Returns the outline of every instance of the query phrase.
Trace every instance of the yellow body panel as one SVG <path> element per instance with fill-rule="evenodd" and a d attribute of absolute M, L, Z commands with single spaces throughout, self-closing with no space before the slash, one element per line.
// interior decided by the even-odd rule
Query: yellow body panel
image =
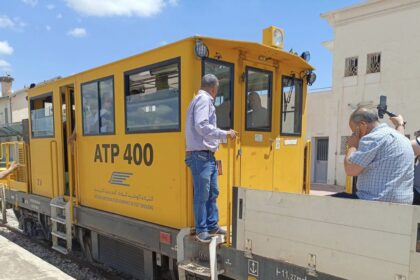
<path fill-rule="evenodd" d="M 60 88 L 67 85 L 74 87 L 75 107 L 75 116 L 77 139 L 74 153 L 75 167 L 75 195 L 77 204 L 157 224 L 178 228 L 193 226 L 192 194 L 193 188 L 191 174 L 184 163 L 185 153 L 185 121 L 188 105 L 199 88 L 202 71 L 202 62 L 194 56 L 194 46 L 196 38 L 189 38 L 175 43 L 43 85 L 38 86 L 29 91 L 29 99 L 53 91 L 54 113 L 54 137 L 46 138 L 31 138 L 31 171 L 32 193 L 48 197 L 64 195 L 66 177 L 64 173 L 64 145 L 66 145 L 63 135 Z M 291 138 L 280 136 L 281 75 L 295 73 L 312 69 L 307 63 L 297 56 L 269 47 L 254 43 L 205 38 L 199 38 L 209 47 L 209 57 L 234 64 L 233 86 L 234 90 L 234 129 L 240 132 L 240 139 L 229 144 L 221 144 L 216 156 L 223 161 L 223 175 L 219 176 L 219 185 L 220 193 L 218 201 L 221 224 L 226 224 L 231 187 L 237 185 L 259 189 L 298 192 L 303 192 L 303 160 L 305 141 L 304 127 L 305 117 L 302 118 L 302 136 L 296 137 L 297 145 L 284 145 L 284 140 Z M 181 130 L 173 132 L 135 133 L 125 133 L 125 89 L 124 72 L 175 58 L 180 58 L 180 118 Z M 83 136 L 81 85 L 88 82 L 113 75 L 114 91 L 115 133 L 111 135 Z M 242 75 L 247 66 L 271 71 L 273 79 L 272 83 L 273 91 L 272 130 L 268 132 L 245 131 L 245 87 Z M 129 164 L 124 155 L 127 150 L 132 151 L 135 146 L 143 151 L 148 147 L 148 153 L 153 150 L 153 161 L 149 164 Z M 115 178 L 125 177 L 123 183 L 115 183 Z M 275 145 L 277 137 L 282 142 L 279 150 Z M 257 133 L 262 135 L 262 141 L 255 141 Z M 263 61 L 260 56 L 272 57 Z M 306 87 L 304 87 L 304 101 L 306 94 Z"/>
<path fill-rule="evenodd" d="M 32 193 L 43 196 L 52 198 L 60 193 L 58 189 L 59 183 L 60 177 L 59 179 L 58 166 L 59 162 L 58 160 L 59 154 L 58 149 L 58 145 L 57 141 L 53 140 L 43 140 L 38 139 L 31 142 L 31 155 L 32 163 L 31 167 L 32 173 Z"/>

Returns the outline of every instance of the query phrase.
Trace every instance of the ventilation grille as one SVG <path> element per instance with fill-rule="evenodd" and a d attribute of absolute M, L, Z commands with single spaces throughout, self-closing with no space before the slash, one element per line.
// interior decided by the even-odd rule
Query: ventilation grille
<path fill-rule="evenodd" d="M 98 236 L 99 248 L 99 261 L 120 271 L 140 279 L 144 279 L 144 261 L 143 250 L 126 244 L 116 240 L 100 235 Z"/>
<path fill-rule="evenodd" d="M 25 148 L 24 144 L 20 143 L 19 142 L 18 149 L 18 161 L 21 166 L 19 167 L 18 168 L 16 174 L 17 174 L 15 180 L 19 182 L 26 183 L 27 183 L 27 164 L 25 154 Z"/>

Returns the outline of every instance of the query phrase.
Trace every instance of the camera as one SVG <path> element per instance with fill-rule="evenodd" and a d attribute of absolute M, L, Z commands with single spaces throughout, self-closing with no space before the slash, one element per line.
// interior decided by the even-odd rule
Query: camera
<path fill-rule="evenodd" d="M 380 119 L 384 119 L 383 118 L 386 113 L 389 117 L 395 117 L 396 115 L 388 111 L 387 110 L 387 97 L 382 95 L 380 97 L 380 102 L 378 106 L 377 107 L 378 111 L 378 115 Z"/>

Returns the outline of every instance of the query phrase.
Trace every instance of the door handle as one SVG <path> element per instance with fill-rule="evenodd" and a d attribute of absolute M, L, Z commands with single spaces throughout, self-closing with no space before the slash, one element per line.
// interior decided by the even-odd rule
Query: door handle
<path fill-rule="evenodd" d="M 243 149 L 239 148 L 237 154 L 236 158 L 237 157 L 238 159 L 238 157 L 242 156 L 242 150 Z"/>

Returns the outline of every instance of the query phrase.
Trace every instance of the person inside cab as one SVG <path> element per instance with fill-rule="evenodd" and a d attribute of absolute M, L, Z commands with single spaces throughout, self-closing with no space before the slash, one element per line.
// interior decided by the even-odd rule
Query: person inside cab
<path fill-rule="evenodd" d="M 268 127 L 269 125 L 269 119 L 268 110 L 262 106 L 261 98 L 259 94 L 257 92 L 253 91 L 249 93 L 248 98 L 248 102 L 249 109 L 247 113 L 247 127 L 252 128 L 259 128 Z"/>

